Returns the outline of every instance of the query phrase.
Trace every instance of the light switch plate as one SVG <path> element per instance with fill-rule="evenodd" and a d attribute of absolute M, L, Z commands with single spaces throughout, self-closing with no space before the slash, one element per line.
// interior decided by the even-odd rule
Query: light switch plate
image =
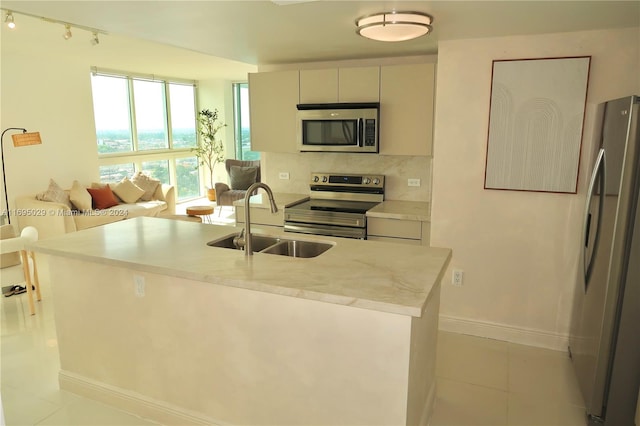
<path fill-rule="evenodd" d="M 419 187 L 421 184 L 421 180 L 419 179 L 408 179 L 408 186 L 413 187 Z"/>
<path fill-rule="evenodd" d="M 279 179 L 284 180 L 288 180 L 289 178 L 289 173 L 287 172 L 280 172 L 279 175 Z"/>

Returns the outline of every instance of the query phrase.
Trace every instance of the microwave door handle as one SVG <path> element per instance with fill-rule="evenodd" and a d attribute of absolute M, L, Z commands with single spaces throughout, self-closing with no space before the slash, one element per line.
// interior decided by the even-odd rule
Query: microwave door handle
<path fill-rule="evenodd" d="M 363 148 L 364 144 L 364 121 L 361 117 L 358 121 L 358 146 Z"/>

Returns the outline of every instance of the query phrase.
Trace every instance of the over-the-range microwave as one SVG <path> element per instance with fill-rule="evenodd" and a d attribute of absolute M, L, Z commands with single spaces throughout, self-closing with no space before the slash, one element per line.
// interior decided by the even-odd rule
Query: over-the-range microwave
<path fill-rule="evenodd" d="M 297 104 L 297 142 L 299 151 L 328 152 L 377 153 L 379 149 L 379 103 L 332 103 L 328 104 Z"/>

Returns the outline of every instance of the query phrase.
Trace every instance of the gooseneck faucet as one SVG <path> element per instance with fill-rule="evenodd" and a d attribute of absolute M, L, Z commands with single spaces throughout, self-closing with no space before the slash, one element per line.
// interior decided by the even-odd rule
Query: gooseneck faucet
<path fill-rule="evenodd" d="M 247 189 L 244 202 L 245 214 L 245 227 L 238 239 L 238 244 L 244 246 L 245 256 L 252 256 L 253 254 L 250 218 L 250 198 L 254 192 L 259 188 L 263 188 L 266 192 L 269 198 L 271 212 L 275 214 L 278 210 L 275 202 L 271 188 L 263 182 L 256 182 Z"/>

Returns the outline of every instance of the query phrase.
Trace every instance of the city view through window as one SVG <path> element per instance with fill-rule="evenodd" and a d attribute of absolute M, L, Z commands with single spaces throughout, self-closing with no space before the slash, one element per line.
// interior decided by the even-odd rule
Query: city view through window
<path fill-rule="evenodd" d="M 162 182 L 176 186 L 177 198 L 181 200 L 200 196 L 200 183 L 197 159 L 189 150 L 197 144 L 196 123 L 195 86 L 191 84 L 145 80 L 122 76 L 102 75 L 92 75 L 92 84 L 98 153 L 100 157 L 100 177 L 102 182 L 117 182 L 126 177 L 131 177 L 137 171 L 141 171 Z"/>

